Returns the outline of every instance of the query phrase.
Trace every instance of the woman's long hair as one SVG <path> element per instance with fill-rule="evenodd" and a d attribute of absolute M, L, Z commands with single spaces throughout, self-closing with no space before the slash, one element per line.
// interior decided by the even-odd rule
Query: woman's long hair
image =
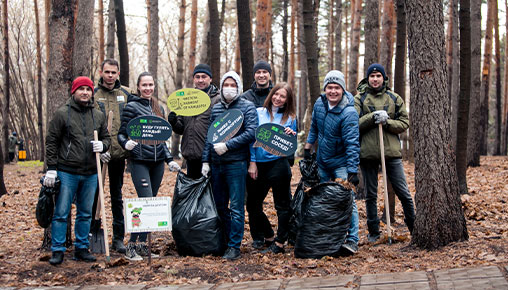
<path fill-rule="evenodd" d="M 281 120 L 281 124 L 283 124 L 287 121 L 289 117 L 296 119 L 295 101 L 293 91 L 291 87 L 288 83 L 284 82 L 279 82 L 281 83 L 276 84 L 273 88 L 269 93 L 263 105 L 268 111 L 270 114 L 270 120 L 273 121 L 272 106 L 272 98 L 275 93 L 280 89 L 285 89 L 287 93 L 286 101 L 283 107 L 283 115 Z"/>
<path fill-rule="evenodd" d="M 150 103 L 152 110 L 155 114 L 156 115 L 162 118 L 164 118 L 164 116 L 160 108 L 159 103 L 157 98 L 156 98 L 152 95 L 150 98 Z M 140 91 L 139 90 L 139 84 L 142 77 L 149 76 L 151 76 L 155 83 L 155 80 L 152 74 L 148 72 L 142 72 L 138 77 L 136 85 L 138 97 L 142 97 L 142 95 Z"/>

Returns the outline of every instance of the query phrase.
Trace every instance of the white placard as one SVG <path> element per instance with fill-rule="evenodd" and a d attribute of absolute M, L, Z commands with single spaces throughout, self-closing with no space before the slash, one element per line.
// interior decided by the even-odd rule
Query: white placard
<path fill-rule="evenodd" d="M 128 233 L 165 231 L 172 231 L 171 210 L 171 201 L 170 197 L 152 197 L 150 198 L 127 198 L 123 199 L 124 205 L 124 217 L 125 231 Z"/>

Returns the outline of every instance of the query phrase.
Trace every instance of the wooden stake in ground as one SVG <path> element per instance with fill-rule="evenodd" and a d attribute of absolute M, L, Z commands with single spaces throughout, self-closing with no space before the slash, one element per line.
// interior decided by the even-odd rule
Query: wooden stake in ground
<path fill-rule="evenodd" d="M 379 123 L 379 130 L 380 152 L 381 157 L 382 173 L 383 180 L 384 194 L 384 198 L 386 215 L 387 227 L 388 241 L 390 245 L 392 243 L 391 228 L 391 224 L 389 210 L 389 203 L 388 196 L 387 183 L 387 179 L 385 161 L 384 151 L 383 130 L 382 125 L 383 124 Z"/>
<path fill-rule="evenodd" d="M 99 191 L 99 199 L 101 210 L 101 222 L 104 228 L 104 245 L 106 253 L 106 262 L 109 262 L 110 260 L 109 246 L 108 239 L 108 228 L 106 218 L 105 208 L 104 193 L 103 183 L 102 178 L 103 180 L 100 161 L 100 153 L 96 151 L 96 157 L 97 171 Z M 94 140 L 98 142 L 98 135 L 97 130 L 94 130 Z"/>

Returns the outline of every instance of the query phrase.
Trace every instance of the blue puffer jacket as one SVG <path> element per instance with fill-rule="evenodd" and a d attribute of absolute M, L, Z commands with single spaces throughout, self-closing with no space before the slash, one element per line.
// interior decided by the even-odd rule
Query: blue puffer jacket
<path fill-rule="evenodd" d="M 242 112 L 244 119 L 241 127 L 237 133 L 229 140 L 225 143 L 228 149 L 227 152 L 220 156 L 216 153 L 213 147 L 213 144 L 207 141 L 206 142 L 202 158 L 203 162 L 211 163 L 219 163 L 239 161 L 249 161 L 250 155 L 249 145 L 255 141 L 255 132 L 258 125 L 258 118 L 256 109 L 253 103 L 240 97 L 242 89 L 239 76 L 233 72 L 227 72 L 222 78 L 220 86 L 220 101 L 213 106 L 210 116 L 210 127 L 216 118 L 226 111 L 232 109 L 238 109 Z M 226 102 L 222 93 L 222 85 L 227 78 L 233 78 L 238 86 L 238 93 L 235 99 L 229 103 Z"/>
<path fill-rule="evenodd" d="M 320 168 L 326 170 L 332 170 L 342 167 L 347 167 L 347 173 L 357 173 L 359 161 L 360 144 L 359 141 L 359 118 L 354 106 L 354 98 L 349 92 L 345 92 L 341 101 L 337 106 L 329 110 L 328 102 L 325 94 L 321 95 L 314 105 L 312 116 L 311 128 L 307 139 L 307 143 L 314 144 L 318 139 L 317 161 Z"/>

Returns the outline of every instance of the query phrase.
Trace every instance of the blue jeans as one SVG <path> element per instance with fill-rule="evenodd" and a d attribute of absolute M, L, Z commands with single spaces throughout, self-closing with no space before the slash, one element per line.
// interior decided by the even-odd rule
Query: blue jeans
<path fill-rule="evenodd" d="M 244 235 L 244 223 L 245 215 L 244 204 L 247 168 L 247 161 L 236 161 L 228 163 L 211 164 L 211 178 L 214 200 L 225 231 L 228 242 L 228 247 L 233 247 L 239 249 Z"/>
<path fill-rule="evenodd" d="M 92 206 L 94 202 L 94 196 L 98 184 L 97 179 L 97 174 L 89 175 L 81 175 L 58 171 L 58 176 L 61 182 L 60 192 L 58 196 L 52 221 L 52 244 L 51 251 L 66 251 L 64 244 L 66 240 L 67 222 L 67 218 L 70 212 L 72 202 L 76 196 L 76 205 L 77 211 L 75 223 L 75 249 L 88 249 L 89 245 L 88 236 L 90 229 Z"/>
<path fill-rule="evenodd" d="M 346 237 L 346 241 L 349 241 L 358 244 L 359 238 L 358 234 L 359 232 L 359 218 L 358 211 L 355 199 L 355 195 L 352 191 L 352 196 L 353 200 L 352 202 L 353 206 L 352 215 L 350 226 L 348 230 L 348 234 Z M 325 182 L 329 181 L 333 179 L 340 178 L 344 180 L 347 180 L 348 175 L 346 167 L 340 167 L 330 171 L 326 171 L 320 168 L 318 170 L 320 178 L 320 182 Z"/>

